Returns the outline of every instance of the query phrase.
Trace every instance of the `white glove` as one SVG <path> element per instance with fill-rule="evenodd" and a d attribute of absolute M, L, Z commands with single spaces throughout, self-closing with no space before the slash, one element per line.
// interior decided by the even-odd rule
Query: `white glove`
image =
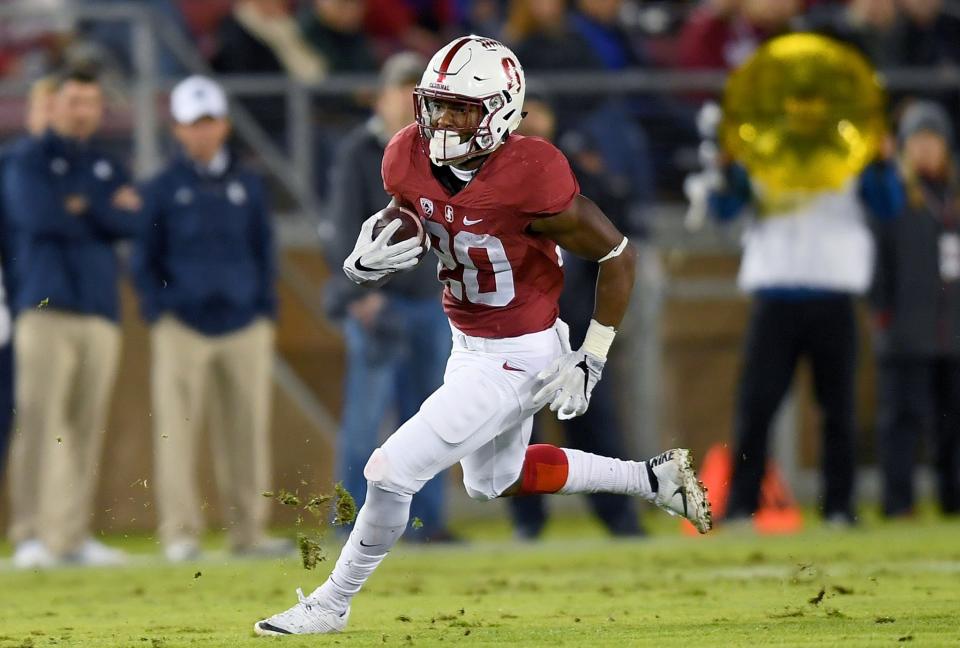
<path fill-rule="evenodd" d="M 586 412 L 593 389 L 599 380 L 606 360 L 581 349 L 574 352 L 570 349 L 568 338 L 568 329 L 565 323 L 558 321 L 563 354 L 546 369 L 537 374 L 536 379 L 544 383 L 534 396 L 534 402 L 544 401 L 551 398 L 550 410 L 556 412 L 559 420 L 568 420 Z"/>
<path fill-rule="evenodd" d="M 343 269 L 346 275 L 357 284 L 376 282 L 390 274 L 416 266 L 423 251 L 419 241 L 415 238 L 408 239 L 392 245 L 388 244 L 389 239 L 401 226 L 401 220 L 391 221 L 374 240 L 373 229 L 379 217 L 376 213 L 363 223 L 354 249 L 344 262 Z"/>

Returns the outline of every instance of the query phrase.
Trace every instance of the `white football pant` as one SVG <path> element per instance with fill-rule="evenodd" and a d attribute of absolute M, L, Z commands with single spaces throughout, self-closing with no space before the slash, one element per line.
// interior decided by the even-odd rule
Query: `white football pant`
<path fill-rule="evenodd" d="M 453 331 L 453 348 L 446 370 L 443 384 L 422 405 L 418 413 L 400 427 L 371 457 L 364 471 L 365 477 L 381 489 L 400 494 L 415 494 L 430 479 L 459 461 L 463 469 L 465 489 L 473 499 L 489 500 L 497 497 L 519 478 L 532 429 L 532 416 L 548 401 L 532 402 L 537 384 L 535 376 L 563 352 L 557 327 L 513 338 L 492 339 L 469 336 L 452 327 Z"/>

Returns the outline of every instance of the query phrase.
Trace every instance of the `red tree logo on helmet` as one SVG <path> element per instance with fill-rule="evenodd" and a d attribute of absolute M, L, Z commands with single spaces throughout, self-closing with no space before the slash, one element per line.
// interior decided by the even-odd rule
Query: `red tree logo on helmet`
<path fill-rule="evenodd" d="M 519 91 L 521 84 L 520 75 L 517 67 L 517 63 L 510 57 L 504 57 L 501 61 L 504 72 L 508 80 L 507 89 L 509 91 Z"/>

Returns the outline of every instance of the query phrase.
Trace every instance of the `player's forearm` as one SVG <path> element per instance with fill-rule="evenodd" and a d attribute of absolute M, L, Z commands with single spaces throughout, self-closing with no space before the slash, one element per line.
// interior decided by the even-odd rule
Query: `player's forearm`
<path fill-rule="evenodd" d="M 601 263 L 596 286 L 595 307 L 593 317 L 598 323 L 608 327 L 618 328 L 626 312 L 632 292 L 635 276 L 637 253 L 635 247 L 628 243 L 622 253 L 615 257 Z"/>

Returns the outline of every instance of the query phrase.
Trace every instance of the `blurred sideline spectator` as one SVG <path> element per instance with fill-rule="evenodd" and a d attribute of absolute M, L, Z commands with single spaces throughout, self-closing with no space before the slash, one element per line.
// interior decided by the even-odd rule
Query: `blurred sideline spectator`
<path fill-rule="evenodd" d="M 394 409 L 399 422 L 414 416 L 421 404 L 442 382 L 451 343 L 449 324 L 440 303 L 435 261 L 431 256 L 414 269 L 397 275 L 381 289 L 362 288 L 338 273 L 327 283 L 325 299 L 329 317 L 342 323 L 347 346 L 348 363 L 342 419 L 337 450 L 337 479 L 362 503 L 367 485 L 363 470 L 368 458 L 378 445 L 380 430 L 389 409 Z M 385 146 L 396 132 L 414 120 L 412 94 L 425 69 L 426 59 L 410 52 L 392 56 L 381 71 L 381 87 L 376 103 L 376 114 L 365 124 L 350 132 L 343 141 L 332 170 L 332 193 L 328 211 L 335 224 L 336 239 L 328 252 L 330 267 L 338 267 L 353 248 L 355 236 L 362 222 L 391 202 L 381 180 L 381 163 Z M 423 527 L 410 533 L 408 540 L 437 542 L 455 539 L 447 529 L 445 506 L 446 480 L 441 477 L 430 481 L 413 499 L 411 515 L 421 519 Z"/>
<path fill-rule="evenodd" d="M 897 0 L 851 0 L 846 5 L 825 4 L 815 7 L 799 22 L 802 28 L 820 33 L 849 43 L 859 48 L 874 65 L 880 67 L 888 67 L 901 64 L 903 56 L 903 45 L 902 32 L 897 29 Z"/>
<path fill-rule="evenodd" d="M 12 336 L 12 319 L 8 304 L 7 287 L 9 283 L 5 273 L 0 269 L 0 327 L 0 479 L 5 471 L 10 430 L 13 416 L 13 353 L 11 344 Z"/>
<path fill-rule="evenodd" d="M 63 54 L 72 34 L 75 25 L 70 10 L 70 0 L 0 0 L 3 6 L 34 10 L 29 17 L 8 18 L 0 19 L 0 77 L 36 78 L 59 65 L 63 59 Z"/>
<path fill-rule="evenodd" d="M 301 35 L 296 21 L 291 13 L 286 0 L 237 0 L 231 14 L 222 22 L 218 31 L 218 47 L 211 61 L 212 66 L 217 72 L 253 74 L 262 73 L 285 73 L 303 82 L 319 82 L 325 75 L 329 66 L 324 58 L 312 50 L 313 44 Z"/>
<path fill-rule="evenodd" d="M 926 435 L 928 452 L 936 471 L 941 511 L 950 514 L 960 514 L 960 180 L 952 151 L 953 131 L 946 113 L 936 102 L 919 101 L 909 106 L 900 121 L 901 167 L 906 186 L 907 206 L 902 218 L 878 224 L 878 260 L 872 295 L 876 326 L 875 348 L 878 358 L 878 444 L 883 477 L 882 511 L 886 517 L 901 517 L 913 514 L 914 500 L 913 475 L 918 440 Z"/>
<path fill-rule="evenodd" d="M 565 125 L 590 134 L 611 170 L 634 181 L 636 194 L 646 194 L 651 187 L 650 182 L 653 171 L 664 175 L 659 180 L 667 187 L 675 167 L 674 159 L 679 146 L 696 141 L 692 109 L 665 94 L 653 92 L 623 96 L 585 94 L 566 99 L 559 105 L 561 120 Z M 570 24 L 574 32 L 584 41 L 603 70 L 616 71 L 634 67 L 648 67 L 650 63 L 643 48 L 643 43 L 623 26 L 621 19 L 622 0 L 576 0 L 576 10 L 571 15 Z M 575 99 L 580 112 L 572 119 L 569 108 Z M 648 141 L 647 133 L 653 141 Z"/>
<path fill-rule="evenodd" d="M 690 14 L 679 35 L 678 62 L 681 67 L 697 69 L 732 69 L 743 63 L 763 41 L 787 31 L 791 20 L 797 17 L 803 9 L 801 0 L 705 0 Z"/>
<path fill-rule="evenodd" d="M 204 58 L 211 59 L 217 47 L 217 33 L 219 26 L 231 12 L 235 0 L 206 0 L 199 2 L 192 0 L 178 0 L 180 10 L 192 40 Z"/>
<path fill-rule="evenodd" d="M 95 44 L 95 49 L 108 56 L 110 65 L 127 73 L 132 71 L 131 65 L 132 61 L 131 46 L 132 31 L 128 22 L 111 20 L 83 21 L 79 27 L 84 39 Z M 185 36 L 188 36 L 188 29 L 177 0 L 79 0 L 79 4 L 114 5 L 141 5 L 151 9 L 162 18 L 167 20 Z M 163 46 L 163 41 L 159 38 L 157 51 L 158 73 L 166 75 L 173 75 L 181 73 L 183 69 L 175 55 Z"/>
<path fill-rule="evenodd" d="M 117 289 L 118 265 L 113 243 L 131 236 L 138 224 L 139 195 L 133 190 L 121 165 L 90 144 L 102 121 L 105 100 L 98 79 L 86 71 L 72 71 L 59 78 L 51 110 L 51 128 L 43 136 L 23 143 L 5 165 L 2 191 L 6 213 L 15 230 L 14 272 L 17 282 L 15 309 L 16 395 L 18 425 L 11 456 L 11 539 L 15 546 L 14 564 L 18 567 L 44 567 L 63 561 L 84 564 L 115 564 L 123 561 L 125 555 L 92 539 L 89 528 L 107 412 L 120 350 L 119 310 Z"/>
<path fill-rule="evenodd" d="M 425 55 L 432 54 L 445 42 L 455 35 L 458 20 L 457 9 L 453 0 L 366 0 L 367 5 L 364 26 L 366 33 L 378 42 L 380 50 L 385 53 L 391 53 L 401 49 L 413 50 Z"/>
<path fill-rule="evenodd" d="M 588 44 L 605 69 L 617 70 L 648 65 L 648 60 L 641 43 L 623 29 L 619 21 L 623 0 L 576 0 L 576 10 L 571 18 L 573 28 Z"/>
<path fill-rule="evenodd" d="M 927 66 L 936 67 L 950 64 L 955 65 L 960 64 L 960 17 L 956 13 L 956 9 L 951 13 L 944 12 L 944 0 L 899 0 L 903 24 L 905 51 L 899 64 L 909 66 Z"/>
<path fill-rule="evenodd" d="M 511 0 L 509 7 L 509 14 L 503 31 L 504 39 L 511 47 L 527 71 L 555 71 L 601 69 L 602 63 L 582 34 L 572 29 L 566 0 Z"/>
<path fill-rule="evenodd" d="M 359 72 L 374 72 L 378 68 L 372 43 L 363 30 L 363 20 L 365 8 L 365 0 L 312 0 L 299 20 L 304 39 L 323 60 L 328 71 L 336 73 Z"/>
<path fill-rule="evenodd" d="M 331 72 L 340 73 L 372 73 L 378 69 L 373 41 L 362 31 L 366 0 L 308 0 L 306 6 L 307 10 L 301 14 L 300 23 L 304 36 L 318 54 L 324 57 Z M 370 97 L 336 96 L 317 97 L 313 103 L 314 119 L 314 167 L 317 171 L 314 178 L 314 189 L 321 198 L 327 198 L 330 188 L 328 183 L 336 149 L 345 131 L 356 125 L 366 115 L 366 109 L 360 110 L 358 105 L 368 101 Z"/>
<path fill-rule="evenodd" d="M 300 29 L 285 0 L 236 0 L 232 13 L 221 23 L 217 33 L 217 47 L 210 66 L 218 73 L 249 74 L 287 74 L 303 82 L 318 82 L 325 76 L 328 69 L 327 63 L 302 36 Z M 285 142 L 287 111 L 284 97 L 275 95 L 252 95 L 240 101 L 266 133 L 280 142 Z"/>
<path fill-rule="evenodd" d="M 608 101 L 579 121 L 574 129 L 563 134 L 561 142 L 563 150 L 589 153 L 591 160 L 596 160 L 597 165 L 592 168 L 601 169 L 604 175 L 605 190 L 610 195 L 619 195 L 626 203 L 635 205 L 652 200 L 654 196 L 654 179 L 655 165 L 648 136 L 642 126 L 633 120 L 624 102 Z M 588 162 L 584 159 L 582 163 L 585 169 Z"/>
<path fill-rule="evenodd" d="M 270 421 L 274 327 L 276 312 L 276 262 L 268 200 L 260 178 L 242 167 L 226 145 L 230 129 L 226 97 L 219 85 L 206 77 L 192 76 L 177 85 L 170 96 L 174 133 L 183 151 L 144 187 L 146 224 L 137 243 L 133 268 L 145 318 L 151 325 L 152 371 L 152 417 L 154 424 L 155 487 L 158 501 L 159 533 L 167 560 L 177 562 L 197 558 L 203 524 L 201 503 L 197 486 L 196 446 L 202 422 L 208 420 L 214 451 L 214 465 L 231 552 L 243 555 L 273 556 L 288 553 L 294 546 L 287 540 L 266 537 L 269 501 L 261 495 L 270 486 Z"/>
<path fill-rule="evenodd" d="M 52 77 L 44 77 L 32 84 L 26 107 L 25 122 L 27 134 L 0 150 L 0 276 L 3 280 L 0 284 L 0 478 L 5 471 L 9 437 L 14 410 L 14 354 L 12 340 L 12 307 L 16 298 L 16 283 L 14 271 L 15 243 L 15 232 L 4 211 L 4 202 L 2 196 L 2 179 L 7 159 L 13 156 L 18 147 L 24 146 L 33 138 L 39 137 L 46 129 L 48 125 L 55 82 Z"/>
<path fill-rule="evenodd" d="M 891 219 L 899 213 L 904 199 L 892 165 L 878 160 L 840 190 L 815 191 L 790 209 L 763 214 L 751 222 L 744 237 L 744 251 L 740 266 L 739 286 L 753 298 L 736 407 L 734 469 L 726 517 L 729 521 L 748 520 L 757 509 L 760 486 L 767 464 L 769 426 L 790 385 L 799 360 L 804 356 L 811 364 L 815 397 L 821 410 L 823 487 L 822 513 L 831 524 L 852 525 L 856 520 L 853 497 L 855 461 L 854 450 L 855 415 L 854 396 L 857 338 L 853 299 L 869 288 L 875 249 L 866 220 L 868 212 L 876 219 Z M 753 182 L 744 167 L 732 162 L 724 170 L 725 183 L 708 198 L 714 217 L 730 221 L 755 199 Z"/>
<path fill-rule="evenodd" d="M 497 37 L 501 35 L 500 33 L 503 20 L 505 0 L 457 0 L 459 18 L 462 32 L 467 33 L 482 34 Z"/>
<path fill-rule="evenodd" d="M 598 383 L 592 394 L 590 407 L 584 415 L 559 423 L 566 438 L 566 447 L 626 460 L 626 451 L 617 413 L 615 381 L 604 386 Z M 623 233 L 635 236 L 627 219 L 631 209 L 621 187 L 612 186 L 601 155 L 582 146 L 574 154 L 568 154 L 583 194 L 595 202 Z M 570 254 L 563 254 L 564 287 L 560 300 L 560 316 L 569 324 L 573 341 L 582 338 L 591 320 L 598 265 Z M 628 496 L 598 493 L 587 496 L 592 510 L 613 536 L 637 536 L 642 534 L 634 498 Z M 512 519 L 518 536 L 527 539 L 538 538 L 547 521 L 545 497 L 538 495 L 509 499 Z M 540 97 L 528 95 L 523 103 L 527 113 L 518 129 L 521 134 L 553 140 L 556 133 L 556 122 L 552 107 Z M 535 427 L 531 443 L 539 436 L 539 419 L 535 419 Z"/>

